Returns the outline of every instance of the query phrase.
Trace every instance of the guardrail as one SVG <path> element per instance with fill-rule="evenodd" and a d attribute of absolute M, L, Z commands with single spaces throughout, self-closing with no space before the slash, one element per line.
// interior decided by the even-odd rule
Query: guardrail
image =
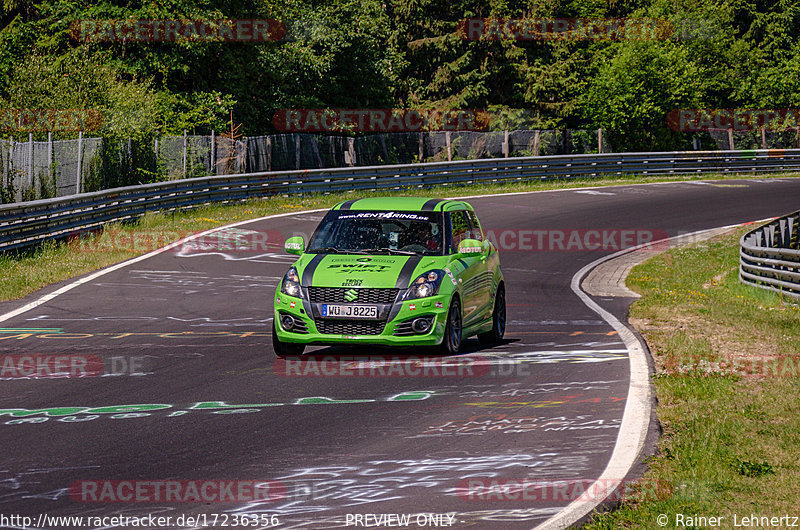
<path fill-rule="evenodd" d="M 800 225 L 800 210 L 780 218 L 744 234 L 740 240 L 740 260 L 739 275 L 741 281 L 762 288 L 779 292 L 794 298 L 800 300 L 800 246 L 798 225 Z"/>
<path fill-rule="evenodd" d="M 389 192 L 394 189 L 451 186 L 475 183 L 507 183 L 523 181 L 596 177 L 629 174 L 661 175 L 669 174 L 736 173 L 759 173 L 800 171 L 800 149 L 787 150 L 705 151 L 571 155 L 473 160 L 432 163 L 258 173 L 196 178 L 105 190 L 55 199 L 48 199 L 0 206 L 0 251 L 30 246 L 48 239 L 62 238 L 80 231 L 95 228 L 107 222 L 135 219 L 147 212 L 180 210 L 213 203 L 239 202 L 258 197 L 294 194 L 342 192 L 357 190 L 383 190 Z"/>

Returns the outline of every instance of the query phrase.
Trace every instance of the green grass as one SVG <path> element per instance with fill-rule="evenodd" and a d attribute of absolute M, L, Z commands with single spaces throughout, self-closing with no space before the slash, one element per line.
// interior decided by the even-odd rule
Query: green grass
<path fill-rule="evenodd" d="M 656 362 L 654 382 L 658 399 L 657 414 L 663 430 L 656 455 L 650 459 L 642 491 L 631 494 L 617 510 L 595 516 L 587 528 L 658 528 L 657 516 L 667 514 L 670 528 L 675 527 L 676 513 L 724 517 L 721 528 L 734 528 L 734 514 L 740 518 L 753 514 L 767 516 L 800 515 L 800 499 L 795 488 L 800 481 L 800 341 L 800 309 L 775 293 L 742 284 L 738 279 L 738 240 L 748 227 L 699 245 L 673 249 L 633 268 L 626 285 L 643 295 L 631 308 L 630 319 L 645 338 Z M 647 484 L 661 484 L 656 496 Z"/>
<path fill-rule="evenodd" d="M 128 248 L 118 244 L 104 244 L 102 233 L 75 243 L 47 243 L 34 250 L 21 253 L 0 255 L 0 276 L 4 280 L 0 285 L 0 301 L 19 299 L 51 284 L 88 273 L 144 253 L 155 248 L 153 244 L 132 245 Z M 193 210 L 170 214 L 149 214 L 137 222 L 106 224 L 106 229 L 114 232 L 116 241 L 142 233 L 163 245 L 175 240 L 189 232 L 196 232 L 238 221 L 289 211 L 330 207 L 340 201 L 355 198 L 375 196 L 374 191 L 304 196 L 282 196 L 259 199 L 233 205 L 213 205 Z M 386 195 L 447 197 L 497 193 L 504 193 L 641 183 L 666 182 L 684 180 L 730 180 L 753 177 L 748 175 L 716 175 L 659 177 L 629 176 L 610 178 L 545 180 L 507 184 L 481 184 L 462 186 L 440 186 L 432 189 L 418 188 L 406 188 L 381 191 Z M 788 175 L 771 175 L 777 177 Z"/>

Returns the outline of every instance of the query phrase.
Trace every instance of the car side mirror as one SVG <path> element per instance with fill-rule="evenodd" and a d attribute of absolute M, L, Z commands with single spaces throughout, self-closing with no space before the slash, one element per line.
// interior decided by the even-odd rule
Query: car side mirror
<path fill-rule="evenodd" d="M 284 246 L 284 249 L 286 253 L 301 255 L 305 250 L 305 242 L 303 236 L 297 236 L 286 239 Z"/>
<path fill-rule="evenodd" d="M 476 256 L 482 254 L 484 249 L 482 243 L 475 239 L 465 239 L 459 243 L 458 248 L 458 253 L 464 256 Z"/>

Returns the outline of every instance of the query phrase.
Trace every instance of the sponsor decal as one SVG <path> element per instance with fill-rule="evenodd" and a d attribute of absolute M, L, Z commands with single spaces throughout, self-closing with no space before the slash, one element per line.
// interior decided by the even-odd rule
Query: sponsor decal
<path fill-rule="evenodd" d="M 431 221 L 431 217 L 432 216 L 413 212 L 400 212 L 388 211 L 372 212 L 367 211 L 363 212 L 356 212 L 338 213 L 335 220 L 348 219 L 398 219 L 402 220 Z"/>
<path fill-rule="evenodd" d="M 444 306 L 443 302 L 439 301 L 438 301 L 434 303 L 435 308 L 443 308 Z"/>
<path fill-rule="evenodd" d="M 352 271 L 367 272 L 381 272 L 392 267 L 388 265 L 382 265 L 367 263 L 356 263 L 332 264 L 334 263 L 327 265 L 327 269 L 338 269 L 333 272 L 342 273 L 348 273 Z"/>
<path fill-rule="evenodd" d="M 295 308 L 296 306 L 296 302 L 292 301 L 290 301 L 290 308 Z"/>
<path fill-rule="evenodd" d="M 416 309 L 416 305 L 414 304 L 409 304 L 409 310 L 413 310 L 412 311 Z"/>

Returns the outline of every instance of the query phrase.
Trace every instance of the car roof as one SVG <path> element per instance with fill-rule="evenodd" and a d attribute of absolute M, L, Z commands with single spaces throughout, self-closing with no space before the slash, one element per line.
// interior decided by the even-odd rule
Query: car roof
<path fill-rule="evenodd" d="M 372 198 L 358 199 L 341 202 L 334 206 L 332 210 L 372 210 L 427 211 L 436 212 L 458 210 L 473 210 L 472 206 L 463 201 L 436 198 L 414 197 L 376 197 Z"/>

